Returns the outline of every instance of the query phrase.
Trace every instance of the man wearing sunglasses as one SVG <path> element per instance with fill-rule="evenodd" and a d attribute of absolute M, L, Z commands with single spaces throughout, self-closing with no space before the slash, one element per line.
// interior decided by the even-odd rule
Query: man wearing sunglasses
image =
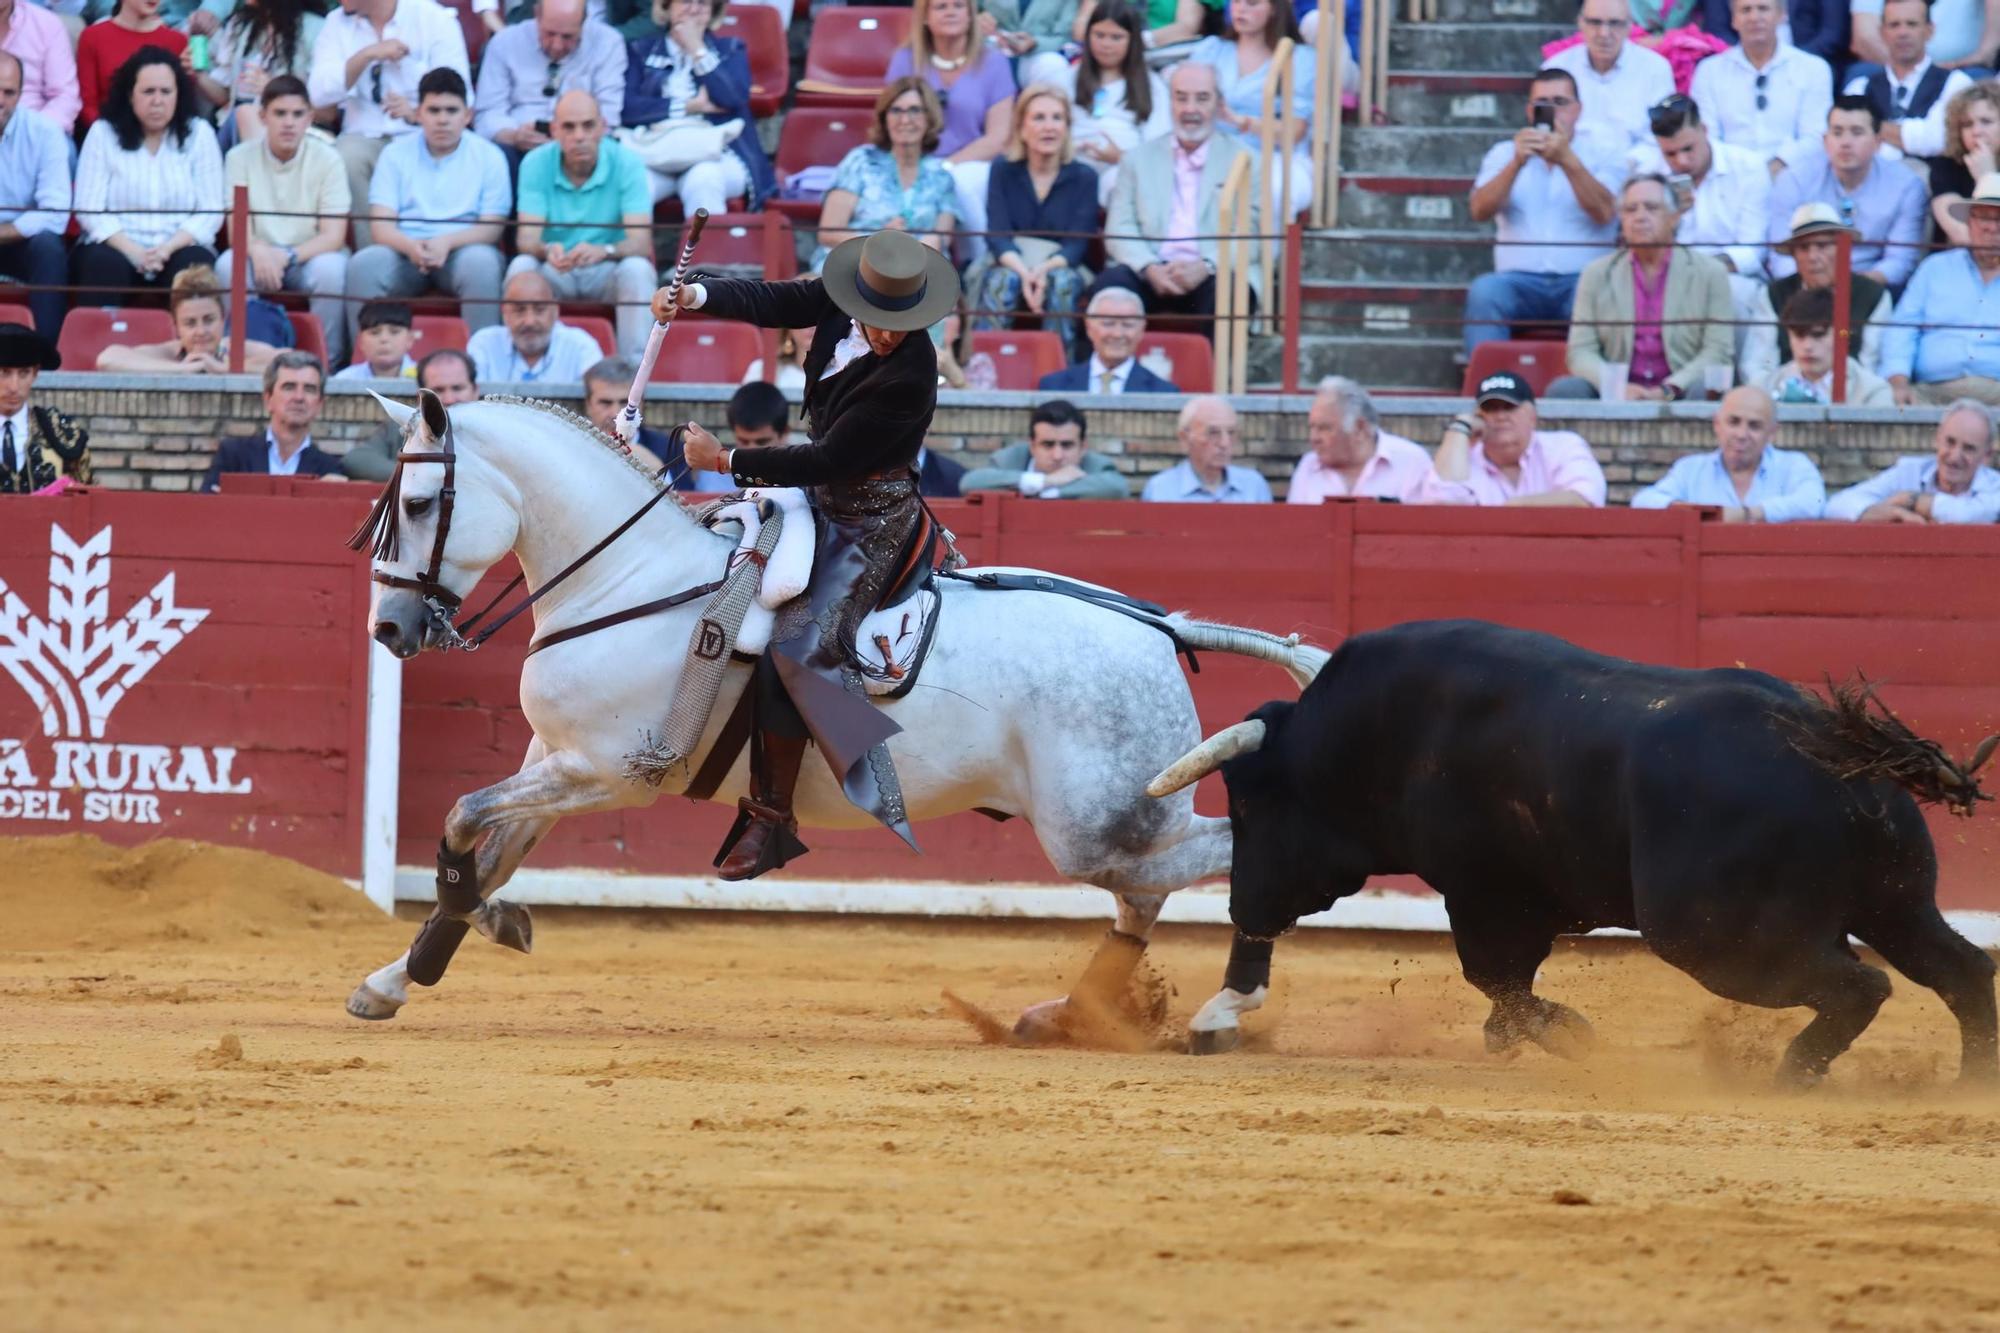
<path fill-rule="evenodd" d="M 1580 0 L 1577 22 L 1583 41 L 1550 57 L 1549 66 L 1566 70 L 1577 80 L 1582 106 L 1581 124 L 1620 138 L 1630 146 L 1648 138 L 1650 108 L 1676 91 L 1672 67 L 1666 58 L 1628 40 L 1633 26 L 1627 0 Z"/>
<path fill-rule="evenodd" d="M 1782 35 L 1786 16 L 1784 0 L 1732 0 L 1731 17 L 1741 44 L 1704 59 L 1697 67 L 1690 90 L 1703 119 L 1717 139 L 1761 152 L 1773 175 L 1818 147 L 1833 100 L 1833 76 L 1827 61 L 1794 46 Z"/>
<path fill-rule="evenodd" d="M 616 32 L 603 22 L 587 17 L 585 0 L 537 0 L 532 23 L 511 24 L 489 42 L 483 55 L 475 95 L 475 132 L 499 145 L 507 156 L 511 172 L 518 175 L 521 158 L 530 150 L 552 141 L 553 107 L 563 93 L 577 89 L 593 95 L 606 131 L 617 129 L 622 123 L 628 50 Z"/>

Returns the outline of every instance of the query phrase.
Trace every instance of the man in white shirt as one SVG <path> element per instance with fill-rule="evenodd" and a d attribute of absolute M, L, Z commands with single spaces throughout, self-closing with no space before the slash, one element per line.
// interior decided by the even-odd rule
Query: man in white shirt
<path fill-rule="evenodd" d="M 484 49 L 476 91 L 475 131 L 504 148 L 516 169 L 526 152 L 552 141 L 551 124 L 556 101 L 564 92 L 583 91 L 593 95 L 606 129 L 619 128 L 625 93 L 628 48 L 616 32 L 601 22 L 587 18 L 583 0 L 537 0 L 532 23 L 516 23 L 502 30 Z"/>
<path fill-rule="evenodd" d="M 1379 411 L 1365 388 L 1345 376 L 1328 376 L 1319 383 L 1308 417 L 1310 448 L 1301 458 L 1289 483 L 1287 504 L 1319 504 L 1328 499 L 1360 495 L 1401 501 L 1413 493 L 1431 468 L 1430 455 L 1420 444 L 1381 429 Z"/>
<path fill-rule="evenodd" d="M 1690 91 L 1700 110 L 1702 119 L 1720 141 L 1756 150 L 1766 158 L 1772 175 L 1819 147 L 1833 95 L 1832 71 L 1825 61 L 1781 40 L 1779 29 L 1785 15 L 1782 0 L 1734 0 L 1731 15 L 1742 44 L 1703 59 L 1696 68 Z"/>
<path fill-rule="evenodd" d="M 1480 343 L 1510 337 L 1510 324 L 1523 321 L 1567 322 L 1580 273 L 1590 262 L 1610 251 L 1616 232 L 1616 190 L 1625 177 L 1625 143 L 1579 127 L 1581 109 L 1575 77 L 1563 69 L 1540 71 L 1531 82 L 1527 110 L 1530 127 L 1488 149 L 1469 201 L 1474 222 L 1496 222 L 1495 272 L 1475 278 L 1468 291 L 1464 337 L 1467 357 Z"/>
<path fill-rule="evenodd" d="M 1581 122 L 1629 146 L 1644 141 L 1649 133 L 1649 109 L 1676 92 L 1672 68 L 1667 58 L 1628 40 L 1632 24 L 1627 0 L 1582 0 L 1576 22 L 1585 40 L 1558 53 L 1548 61 L 1549 67 L 1564 69 L 1576 79 L 1582 105 Z"/>
<path fill-rule="evenodd" d="M 248 186 L 251 215 L 250 276 L 258 292 L 301 291 L 310 293 L 310 307 L 323 329 L 330 366 L 345 366 L 349 339 L 343 299 L 349 255 L 344 242 L 351 205 L 344 165 L 332 148 L 307 134 L 313 113 L 304 84 L 294 76 L 282 75 L 268 81 L 259 97 L 264 136 L 233 147 L 225 160 L 227 181 Z M 216 263 L 218 278 L 227 288 L 237 255 L 226 249 Z"/>
<path fill-rule="evenodd" d="M 1889 58 L 1882 68 L 1857 67 L 1844 89 L 1845 94 L 1867 97 L 1882 122 L 1880 137 L 1888 148 L 1911 156 L 1930 157 L 1945 152 L 1945 116 L 1949 101 L 1973 81 L 1961 70 L 1948 70 L 1933 63 L 1925 51 L 1933 32 L 1929 0 L 1887 0 L 1880 17 L 1880 35 Z"/>
<path fill-rule="evenodd" d="M 537 271 L 522 271 L 508 280 L 503 293 L 502 323 L 479 330 L 468 339 L 467 350 L 473 360 L 479 381 L 486 383 L 580 383 L 585 372 L 605 355 L 592 335 L 560 321 L 553 286 Z"/>
<path fill-rule="evenodd" d="M 1994 424 L 1988 408 L 1972 399 L 1959 399 L 1945 409 L 1934 438 L 1934 456 L 1907 456 L 1872 478 L 1840 492 L 1828 501 L 1823 516 L 1829 520 L 1922 524 L 1935 523 L 1994 523 L 2000 516 L 2000 473 L 1987 465 L 1992 455 Z"/>
<path fill-rule="evenodd" d="M 347 170 L 350 196 L 356 210 L 353 225 L 356 248 L 368 247 L 372 239 L 367 210 L 370 179 L 383 148 L 392 140 L 412 133 L 418 126 L 418 86 L 424 75 L 436 68 L 452 68 L 470 87 L 472 75 L 462 32 L 455 14 L 432 0 L 341 0 L 339 11 L 328 16 L 313 51 L 308 88 L 315 109 L 340 108 L 344 119 L 336 147 Z"/>

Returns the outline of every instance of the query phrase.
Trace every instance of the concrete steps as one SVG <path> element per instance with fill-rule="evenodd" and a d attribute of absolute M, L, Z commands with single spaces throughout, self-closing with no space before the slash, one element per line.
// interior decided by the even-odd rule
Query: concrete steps
<path fill-rule="evenodd" d="M 1391 126 L 1355 127 L 1344 134 L 1342 147 L 1343 169 L 1365 174 L 1432 176 L 1473 176 L 1489 147 L 1509 136 L 1505 130 L 1489 129 Z"/>
<path fill-rule="evenodd" d="M 1302 331 L 1311 336 L 1360 337 L 1399 344 L 1453 339 L 1461 327 L 1467 287 L 1460 283 L 1359 283 L 1315 282 L 1303 286 Z"/>
<path fill-rule="evenodd" d="M 1391 125 L 1492 129 L 1497 139 L 1523 126 L 1528 78 L 1512 74 L 1415 71 L 1391 73 L 1388 79 L 1388 114 Z"/>
<path fill-rule="evenodd" d="M 1401 284 L 1465 284 L 1493 267 L 1491 234 L 1483 231 L 1370 231 L 1351 227 L 1307 236 L 1302 254 L 1302 273 L 1315 282 L 1389 282 Z"/>
<path fill-rule="evenodd" d="M 1566 30 L 1575 30 L 1576 0 L 1438 0 L 1438 20 L 1443 23 L 1478 24 L 1492 22 L 1549 24 Z M 1397 9 L 1392 24 L 1400 24 L 1405 11 Z"/>
<path fill-rule="evenodd" d="M 1546 22 L 1491 22 L 1392 24 L 1389 42 L 1390 70 L 1516 70 L 1526 76 L 1541 66 L 1541 46 L 1566 30 L 1574 30 L 1572 22 L 1553 26 Z"/>

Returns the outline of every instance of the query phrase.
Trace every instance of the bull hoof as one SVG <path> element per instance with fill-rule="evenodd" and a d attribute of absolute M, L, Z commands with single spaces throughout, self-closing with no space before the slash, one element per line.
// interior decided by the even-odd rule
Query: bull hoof
<path fill-rule="evenodd" d="M 370 1021 L 386 1021 L 394 1018 L 406 1000 L 392 998 L 374 990 L 364 982 L 352 992 L 346 1003 L 346 1013 L 355 1018 Z"/>
<path fill-rule="evenodd" d="M 1550 1053 L 1564 1059 L 1577 1060 L 1585 1058 L 1596 1048 L 1596 1038 L 1592 1025 L 1578 1013 L 1566 1006 L 1552 1002 L 1547 1005 L 1544 1022 L 1534 1037 L 1535 1043 Z"/>
<path fill-rule="evenodd" d="M 1051 1045 L 1066 1044 L 1070 1039 L 1068 1024 L 1068 1000 L 1064 998 L 1036 1004 L 1023 1011 L 1012 1030 L 1015 1040 L 1034 1045 Z"/>
<path fill-rule="evenodd" d="M 1189 1053 L 1200 1056 L 1223 1054 L 1235 1050 L 1241 1043 L 1241 1029 L 1238 1025 L 1207 1030 L 1194 1029 L 1189 1032 Z"/>
<path fill-rule="evenodd" d="M 495 943 L 525 954 L 531 954 L 533 942 L 533 922 L 529 909 L 524 905 L 503 900 L 491 899 L 481 905 L 474 915 L 474 924 L 479 933 Z"/>

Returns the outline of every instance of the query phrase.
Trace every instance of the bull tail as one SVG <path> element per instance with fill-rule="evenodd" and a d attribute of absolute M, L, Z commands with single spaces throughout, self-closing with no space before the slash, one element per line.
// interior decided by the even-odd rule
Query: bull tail
<path fill-rule="evenodd" d="M 1778 715 L 1793 748 L 1842 781 L 1883 779 L 1899 784 L 1920 802 L 1945 805 L 1957 815 L 1970 816 L 1978 802 L 1994 799 L 1983 791 L 1975 775 L 2000 745 L 2000 735 L 1986 737 L 1967 761 L 1954 761 L 1939 743 L 1918 735 L 1881 701 L 1871 682 L 1858 673 L 1855 678 L 1838 686 L 1828 678 L 1826 699 L 1806 690 L 1804 712 Z"/>
<path fill-rule="evenodd" d="M 1166 616 L 1166 622 L 1186 645 L 1194 649 L 1236 654 L 1271 663 L 1285 671 L 1302 690 L 1311 683 L 1330 658 L 1328 651 L 1302 643 L 1299 635 L 1280 636 L 1263 631 L 1194 619 L 1180 611 Z"/>

